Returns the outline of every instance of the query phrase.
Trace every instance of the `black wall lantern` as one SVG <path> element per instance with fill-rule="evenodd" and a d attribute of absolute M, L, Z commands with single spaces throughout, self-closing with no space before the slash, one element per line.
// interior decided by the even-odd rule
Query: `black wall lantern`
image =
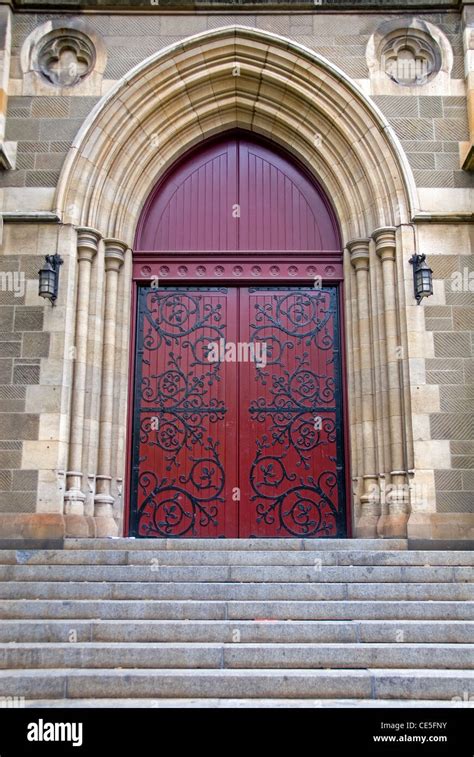
<path fill-rule="evenodd" d="M 49 299 L 53 306 L 54 305 L 58 292 L 59 268 L 63 261 L 61 257 L 57 254 L 45 256 L 45 264 L 39 271 L 39 296 Z"/>
<path fill-rule="evenodd" d="M 414 292 L 417 303 L 419 305 L 422 299 L 433 294 L 432 270 L 426 262 L 426 257 L 423 253 L 422 255 L 414 254 L 409 262 L 413 265 L 414 287 Z"/>

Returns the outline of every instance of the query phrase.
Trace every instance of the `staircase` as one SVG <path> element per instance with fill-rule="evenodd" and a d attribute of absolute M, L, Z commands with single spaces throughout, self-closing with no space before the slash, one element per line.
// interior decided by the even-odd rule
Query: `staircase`
<path fill-rule="evenodd" d="M 0 672 L 2 697 L 25 697 L 27 706 L 136 706 L 159 707 L 188 706 L 307 706 L 465 706 L 474 705 L 473 650 L 473 553 L 461 551 L 411 551 L 404 540 L 193 540 L 69 539 L 61 550 L 0 551 Z"/>

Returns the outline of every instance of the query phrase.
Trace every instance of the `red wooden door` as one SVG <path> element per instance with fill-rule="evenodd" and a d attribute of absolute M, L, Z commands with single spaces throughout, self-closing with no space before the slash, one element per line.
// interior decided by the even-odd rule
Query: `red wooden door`
<path fill-rule="evenodd" d="M 134 277 L 137 283 L 133 397 L 130 502 L 130 534 L 143 537 L 317 537 L 346 535 L 343 401 L 338 279 L 343 280 L 340 240 L 334 214 L 324 193 L 299 165 L 284 154 L 239 132 L 210 143 L 187 155 L 161 179 L 147 202 L 139 222 L 135 247 Z M 316 270 L 333 278 L 318 290 L 312 285 Z M 149 277 L 157 275 L 154 289 Z"/>
<path fill-rule="evenodd" d="M 255 361 L 242 362 L 239 367 L 241 391 L 239 401 L 240 454 L 239 471 L 241 492 L 240 537 L 344 536 L 346 532 L 343 492 L 344 488 L 340 347 L 339 338 L 337 290 L 330 287 L 319 290 L 307 288 L 266 287 L 262 288 L 243 288 L 240 293 L 240 340 L 254 345 Z"/>
<path fill-rule="evenodd" d="M 236 376 L 234 367 L 228 363 L 208 360 L 210 344 L 237 340 L 237 290 L 222 288 L 175 289 L 140 287 L 138 296 L 137 347 L 134 405 L 134 449 L 132 479 L 132 533 L 144 537 L 188 536 L 211 537 L 238 535 L 238 508 L 229 505 L 232 501 L 232 489 L 238 477 L 234 440 L 237 434 Z"/>
<path fill-rule="evenodd" d="M 156 289 L 141 287 L 139 296 L 138 341 L 135 404 L 135 431 L 133 532 L 139 536 L 250 537 L 345 536 L 345 517 L 342 498 L 343 482 L 342 405 L 340 398 L 340 353 L 336 289 L 238 288 L 189 287 Z"/>
<path fill-rule="evenodd" d="M 168 175 L 165 182 L 159 184 L 149 198 L 139 223 L 135 250 L 164 250 L 168 251 L 189 250 L 238 250 L 238 238 L 239 220 L 232 211 L 239 198 L 238 177 L 238 156 L 239 142 L 235 139 L 228 139 L 207 146 L 181 162 Z"/>

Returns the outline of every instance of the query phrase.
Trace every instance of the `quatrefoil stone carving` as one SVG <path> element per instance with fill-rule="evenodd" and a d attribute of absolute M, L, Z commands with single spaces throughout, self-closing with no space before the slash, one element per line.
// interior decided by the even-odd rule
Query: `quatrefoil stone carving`
<path fill-rule="evenodd" d="M 38 53 L 38 63 L 42 75 L 54 85 L 62 87 L 71 87 L 76 85 L 88 75 L 94 67 L 95 59 L 95 49 L 93 44 L 86 35 L 76 31 L 66 29 L 63 33 L 59 30 L 45 39 Z"/>

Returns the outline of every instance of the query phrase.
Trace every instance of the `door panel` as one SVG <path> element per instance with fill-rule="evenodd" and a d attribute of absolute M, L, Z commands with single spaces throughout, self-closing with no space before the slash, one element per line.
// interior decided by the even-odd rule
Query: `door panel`
<path fill-rule="evenodd" d="M 165 175 L 154 190 L 144 208 L 138 226 L 135 251 L 214 251 L 218 252 L 231 251 L 330 251 L 340 255 L 341 245 L 335 216 L 322 191 L 300 166 L 284 152 L 271 149 L 263 143 L 247 136 L 236 134 L 219 138 L 191 152 Z"/>
<path fill-rule="evenodd" d="M 239 198 L 240 210 L 239 233 L 239 249 L 255 251 L 274 250 L 328 250 L 337 249 L 337 241 L 332 220 L 325 203 L 313 184 L 287 159 L 264 146 L 242 139 L 239 143 Z"/>
<path fill-rule="evenodd" d="M 166 182 L 159 187 L 159 192 L 153 193 L 145 208 L 139 224 L 139 235 L 135 250 L 213 250 L 217 251 L 238 249 L 238 223 L 232 215 L 232 209 L 238 201 L 238 149 L 236 140 L 227 140 L 216 144 L 211 144 L 177 166 L 168 176 Z"/>
<path fill-rule="evenodd" d="M 233 537 L 316 537 L 345 535 L 340 343 L 337 288 L 310 289 L 273 287 L 247 288 L 185 287 L 156 289 L 140 287 L 138 301 L 132 492 L 132 533 L 138 536 Z M 236 347 L 233 356 L 221 351 L 232 343 Z M 222 345 L 213 355 L 210 348 Z"/>
<path fill-rule="evenodd" d="M 211 287 L 189 288 L 163 288 L 139 287 L 138 295 L 137 340 L 134 414 L 134 441 L 132 483 L 132 534 L 144 537 L 200 537 L 237 536 L 237 507 L 232 505 L 232 487 L 238 479 L 236 447 L 228 442 L 237 436 L 236 367 L 229 363 L 208 361 L 208 345 L 213 342 L 237 340 L 237 290 Z"/>
<path fill-rule="evenodd" d="M 239 367 L 242 390 L 240 400 L 240 483 L 241 489 L 240 536 L 295 537 L 344 536 L 346 531 L 343 504 L 343 456 L 341 384 L 337 291 L 335 286 L 321 289 L 296 290 L 277 288 L 246 288 L 241 290 L 240 315 L 240 339 L 245 342 L 262 344 L 256 354 L 260 357 L 266 353 L 267 361 L 241 363 Z"/>

